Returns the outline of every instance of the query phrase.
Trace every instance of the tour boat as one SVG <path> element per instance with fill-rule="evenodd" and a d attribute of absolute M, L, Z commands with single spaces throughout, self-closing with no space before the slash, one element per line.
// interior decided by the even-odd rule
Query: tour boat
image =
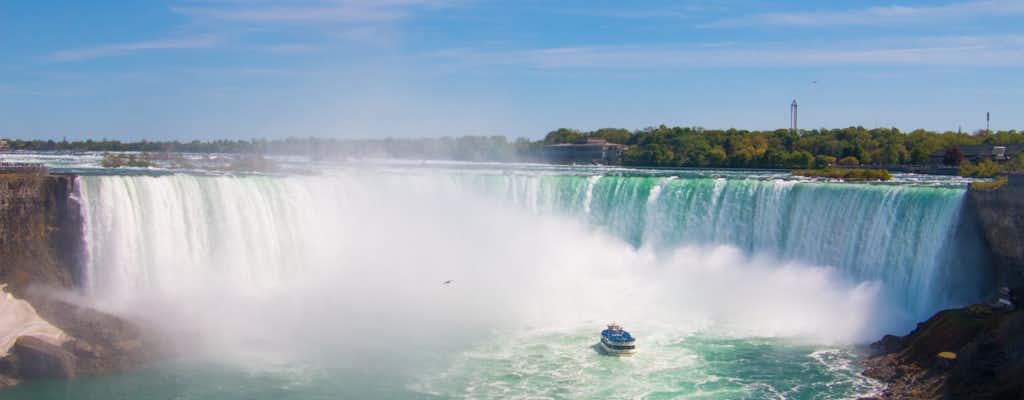
<path fill-rule="evenodd" d="M 601 332 L 601 338 L 600 345 L 602 349 L 606 354 L 618 356 L 629 355 L 636 353 L 635 339 L 631 335 L 619 325 L 613 322 L 606 329 Z"/>

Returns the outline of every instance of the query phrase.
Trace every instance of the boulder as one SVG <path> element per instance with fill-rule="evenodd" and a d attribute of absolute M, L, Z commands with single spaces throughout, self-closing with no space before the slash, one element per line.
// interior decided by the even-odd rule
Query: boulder
<path fill-rule="evenodd" d="M 1024 398 L 1024 359 L 1024 313 L 1020 310 L 1009 312 L 995 310 L 985 305 L 974 305 L 965 308 L 942 311 L 919 325 L 913 332 L 901 338 L 888 336 L 871 346 L 877 353 L 866 360 L 864 375 L 883 381 L 889 386 L 880 399 L 934 399 L 957 398 L 1016 399 Z"/>
<path fill-rule="evenodd" d="M 20 380 L 14 377 L 4 374 L 0 374 L 0 389 L 3 389 L 15 386 L 20 383 Z"/>
<path fill-rule="evenodd" d="M 54 345 L 40 339 L 29 336 L 25 336 L 18 339 L 10 352 L 16 359 L 17 370 L 20 376 L 26 378 L 74 378 L 76 374 L 76 357 L 62 347 Z"/>
<path fill-rule="evenodd" d="M 162 353 L 160 343 L 156 342 L 157 335 L 123 318 L 77 304 L 71 301 L 48 295 L 44 292 L 28 291 L 27 298 L 35 307 L 39 314 L 69 335 L 71 339 L 63 345 L 64 350 L 76 356 L 77 360 L 77 372 L 82 375 L 91 375 L 106 374 L 127 371 L 159 357 Z"/>

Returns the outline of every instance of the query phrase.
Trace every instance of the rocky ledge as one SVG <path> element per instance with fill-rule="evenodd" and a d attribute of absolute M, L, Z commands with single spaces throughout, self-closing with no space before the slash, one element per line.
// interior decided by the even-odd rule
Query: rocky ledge
<path fill-rule="evenodd" d="M 1008 175 L 1006 184 L 990 189 L 977 189 L 973 187 L 968 191 L 965 211 L 973 214 L 980 224 L 983 236 L 993 258 L 993 268 L 996 273 L 996 285 L 1014 288 L 1024 288 L 1024 175 Z"/>
<path fill-rule="evenodd" d="M 865 375 L 888 383 L 888 389 L 879 397 L 883 399 L 1019 399 L 1024 398 L 1024 331 L 1024 311 L 1018 310 L 1009 312 L 986 305 L 974 305 L 969 307 L 942 311 L 919 325 L 914 331 L 904 337 L 888 336 L 871 345 L 875 355 L 867 359 Z"/>
<path fill-rule="evenodd" d="M 25 173 L 0 171 L 0 287 L 6 286 L 12 296 L 8 302 L 27 300 L 31 305 L 17 308 L 25 315 L 7 315 L 0 319 L 0 339 L 7 344 L 13 343 L 6 355 L 0 352 L 0 388 L 11 386 L 25 379 L 42 378 L 63 378 L 119 372 L 135 367 L 155 357 L 159 346 L 150 334 L 130 321 L 83 306 L 84 302 L 73 300 L 81 277 L 77 263 L 82 239 L 80 214 L 72 195 L 77 177 L 68 175 L 50 175 L 33 170 Z"/>
<path fill-rule="evenodd" d="M 32 336 L 20 336 L 6 356 L 0 359 L 0 388 L 14 385 L 25 379 L 48 378 L 74 378 L 80 376 L 97 375 L 127 371 L 155 358 L 160 354 L 155 350 L 162 347 L 153 339 L 156 335 L 145 331 L 130 321 L 67 301 L 48 293 L 29 290 L 28 299 L 40 317 L 66 333 L 64 342 L 60 345 Z"/>

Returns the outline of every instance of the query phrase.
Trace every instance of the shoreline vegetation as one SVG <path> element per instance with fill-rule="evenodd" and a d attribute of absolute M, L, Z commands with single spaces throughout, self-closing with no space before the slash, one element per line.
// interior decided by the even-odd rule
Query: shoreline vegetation
<path fill-rule="evenodd" d="M 879 169 L 914 168 L 941 168 L 959 172 L 963 176 L 987 178 L 1011 171 L 1024 171 L 1024 152 L 1008 161 L 995 162 L 989 159 L 965 156 L 959 149 L 963 146 L 1024 146 L 1024 131 L 1013 130 L 992 132 L 982 131 L 972 134 L 918 130 L 903 132 L 894 128 L 869 129 L 862 127 L 793 131 L 786 129 L 759 131 L 730 129 L 716 130 L 697 127 L 668 127 L 663 125 L 633 131 L 616 128 L 582 131 L 563 128 L 552 131 L 539 141 L 522 138 L 510 140 L 503 136 L 473 136 L 430 138 L 343 139 L 301 138 L 198 141 L 140 141 L 96 140 L 72 141 L 0 139 L 0 151 L 70 151 L 134 152 L 152 155 L 122 158 L 111 157 L 110 164 L 120 166 L 145 165 L 150 157 L 168 160 L 179 159 L 173 153 L 230 153 L 248 155 L 281 155 L 304 156 L 314 160 L 340 160 L 362 157 L 417 159 L 445 159 L 459 161 L 544 161 L 543 146 L 574 143 L 588 139 L 603 139 L 609 143 L 626 146 L 619 163 L 623 166 L 646 167 L 751 168 L 801 170 L 830 168 L 834 166 Z M 265 164 L 247 159 L 246 164 Z"/>
<path fill-rule="evenodd" d="M 179 169 L 197 169 L 210 171 L 231 172 L 273 172 L 278 170 L 278 166 L 272 161 L 267 159 L 260 154 L 237 154 L 233 157 L 225 157 L 209 158 L 198 164 L 178 154 L 162 153 L 151 153 L 147 152 L 126 154 L 122 153 L 104 152 L 101 166 L 105 168 L 121 168 L 125 167 L 134 168 L 167 167 Z"/>
<path fill-rule="evenodd" d="M 821 169 L 807 169 L 793 170 L 791 175 L 798 176 L 837 179 L 850 182 L 875 181 L 887 181 L 891 179 L 891 175 L 886 169 L 855 169 L 833 168 L 825 168 Z"/>
<path fill-rule="evenodd" d="M 983 191 L 981 192 L 993 191 L 1007 185 L 1008 181 L 1007 176 L 1003 175 L 995 178 L 989 181 L 984 181 L 972 182 L 969 186 L 970 189 L 976 191 Z"/>

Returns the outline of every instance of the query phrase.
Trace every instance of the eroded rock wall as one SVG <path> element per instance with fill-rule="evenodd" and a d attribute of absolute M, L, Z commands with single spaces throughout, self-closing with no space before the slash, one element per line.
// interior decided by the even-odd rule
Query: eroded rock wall
<path fill-rule="evenodd" d="M 86 302 L 73 294 L 80 283 L 78 263 L 81 255 L 82 221 L 78 203 L 74 198 L 76 177 L 68 175 L 51 175 L 32 173 L 0 173 L 0 285 L 5 285 L 11 295 L 0 292 L 12 305 L 21 305 L 22 314 L 0 318 L 0 337 L 11 343 L 10 348 L 0 353 L 0 388 L 17 384 L 24 379 L 47 378 L 72 378 L 76 376 L 112 373 L 131 369 L 155 357 L 157 344 L 133 322 L 85 306 Z M 40 329 L 44 326 L 56 329 Z"/>
<path fill-rule="evenodd" d="M 996 284 L 1024 290 L 1024 175 L 1011 175 L 1006 185 L 994 190 L 969 190 L 967 197 L 967 208 L 976 215 L 992 256 L 993 265 L 996 275 Z"/>
<path fill-rule="evenodd" d="M 81 247 L 81 217 L 77 203 L 73 198 L 76 177 L 68 175 L 48 175 L 29 173 L 0 173 L 0 282 L 8 283 L 8 288 L 12 293 L 21 294 L 31 283 L 59 288 L 72 288 L 77 280 L 78 269 L 76 264 Z"/>

